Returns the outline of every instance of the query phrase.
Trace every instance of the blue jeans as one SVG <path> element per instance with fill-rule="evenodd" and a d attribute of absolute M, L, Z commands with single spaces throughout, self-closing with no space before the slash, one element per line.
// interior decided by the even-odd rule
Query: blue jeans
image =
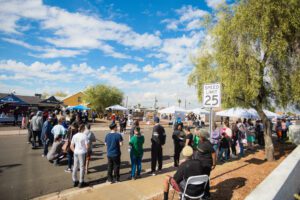
<path fill-rule="evenodd" d="M 51 140 L 47 139 L 43 141 L 44 149 L 44 153 L 43 153 L 46 157 L 48 153 L 48 148 L 50 141 Z"/>
<path fill-rule="evenodd" d="M 239 139 L 238 144 L 239 142 L 240 152 L 240 157 L 243 157 L 244 155 L 244 145 Z"/>
<path fill-rule="evenodd" d="M 68 167 L 70 169 L 72 169 L 73 159 L 73 152 L 72 151 L 68 151 L 67 153 Z"/>
<path fill-rule="evenodd" d="M 137 169 L 137 176 L 140 176 L 141 171 L 142 167 L 141 163 L 142 161 L 142 156 L 140 157 L 135 156 L 132 152 L 130 156 L 131 158 L 131 177 L 135 177 L 135 173 Z"/>
<path fill-rule="evenodd" d="M 218 156 L 218 160 L 221 160 L 223 157 L 223 153 L 225 153 L 225 160 L 228 160 L 228 148 L 220 148 L 220 150 Z"/>

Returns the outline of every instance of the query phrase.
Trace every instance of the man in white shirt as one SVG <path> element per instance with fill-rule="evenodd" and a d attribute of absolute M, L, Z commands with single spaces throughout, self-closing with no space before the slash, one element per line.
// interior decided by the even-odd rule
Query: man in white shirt
<path fill-rule="evenodd" d="M 87 151 L 88 147 L 89 149 L 88 139 L 87 135 L 84 133 L 85 127 L 84 123 L 79 126 L 79 132 L 73 136 L 70 147 L 71 149 L 74 153 L 74 163 L 72 175 L 73 182 L 75 188 L 79 183 L 79 188 L 81 188 L 85 186 L 86 184 L 84 183 L 85 163 L 85 159 Z M 80 177 L 78 182 L 77 176 L 77 172 L 79 166 L 80 170 Z"/>
<path fill-rule="evenodd" d="M 63 125 L 62 127 L 62 123 L 65 121 L 65 117 L 60 117 L 58 121 L 58 124 L 53 127 L 51 131 L 51 132 L 54 136 L 54 140 L 56 139 L 58 135 L 62 135 L 63 136 L 65 135 L 67 130 L 66 129 Z"/>

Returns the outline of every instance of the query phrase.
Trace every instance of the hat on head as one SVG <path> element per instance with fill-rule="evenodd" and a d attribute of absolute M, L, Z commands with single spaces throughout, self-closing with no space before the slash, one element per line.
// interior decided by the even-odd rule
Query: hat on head
<path fill-rule="evenodd" d="M 109 126 L 110 129 L 112 130 L 116 127 L 118 126 L 114 123 L 111 123 Z"/>
<path fill-rule="evenodd" d="M 160 120 L 159 117 L 155 117 L 154 120 L 155 123 L 159 123 Z"/>
<path fill-rule="evenodd" d="M 188 146 L 185 146 L 182 151 L 183 156 L 186 157 L 191 157 L 193 155 L 193 151 L 192 147 Z"/>
<path fill-rule="evenodd" d="M 209 138 L 210 134 L 205 130 L 201 130 L 200 133 L 200 137 L 207 139 Z"/>

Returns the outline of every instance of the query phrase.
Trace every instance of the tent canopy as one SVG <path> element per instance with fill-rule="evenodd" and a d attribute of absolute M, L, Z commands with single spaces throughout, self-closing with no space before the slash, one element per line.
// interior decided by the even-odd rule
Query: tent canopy
<path fill-rule="evenodd" d="M 109 109 L 113 110 L 122 111 L 127 111 L 128 109 L 119 105 L 112 105 L 114 106 L 107 107 L 106 110 L 111 110 Z"/>
<path fill-rule="evenodd" d="M 196 108 L 188 111 L 198 115 L 203 114 L 210 114 L 210 112 L 202 108 Z"/>
<path fill-rule="evenodd" d="M 176 112 L 188 112 L 184 109 L 179 107 L 173 106 L 163 109 L 159 110 L 158 113 L 165 114 L 174 114 Z"/>
<path fill-rule="evenodd" d="M 70 106 L 66 109 L 71 110 L 89 110 L 91 109 L 83 105 L 77 105 L 75 106 Z"/>
<path fill-rule="evenodd" d="M 14 94 L 10 94 L 0 99 L 0 104 L 11 103 L 11 104 L 22 105 L 27 105 L 29 104 L 25 102 L 19 98 L 15 95 Z"/>
<path fill-rule="evenodd" d="M 220 116 L 229 117 L 250 118 L 253 119 L 258 119 L 260 118 L 256 110 L 254 109 L 236 108 L 229 108 L 231 109 L 224 110 L 216 113 L 216 115 Z M 268 118 L 272 118 L 279 117 L 281 116 L 277 114 L 267 110 L 263 110 L 265 114 L 266 114 Z"/>

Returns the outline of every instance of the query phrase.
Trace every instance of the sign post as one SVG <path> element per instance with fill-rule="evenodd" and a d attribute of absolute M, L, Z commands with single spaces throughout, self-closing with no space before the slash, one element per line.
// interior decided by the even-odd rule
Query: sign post
<path fill-rule="evenodd" d="M 203 87 L 203 94 L 202 103 L 203 107 L 208 108 L 210 108 L 210 114 L 209 121 L 210 127 L 209 125 L 210 136 L 212 133 L 212 122 L 213 124 L 212 108 L 219 107 L 221 106 L 221 87 L 220 83 L 213 83 L 211 84 L 204 84 Z"/>

